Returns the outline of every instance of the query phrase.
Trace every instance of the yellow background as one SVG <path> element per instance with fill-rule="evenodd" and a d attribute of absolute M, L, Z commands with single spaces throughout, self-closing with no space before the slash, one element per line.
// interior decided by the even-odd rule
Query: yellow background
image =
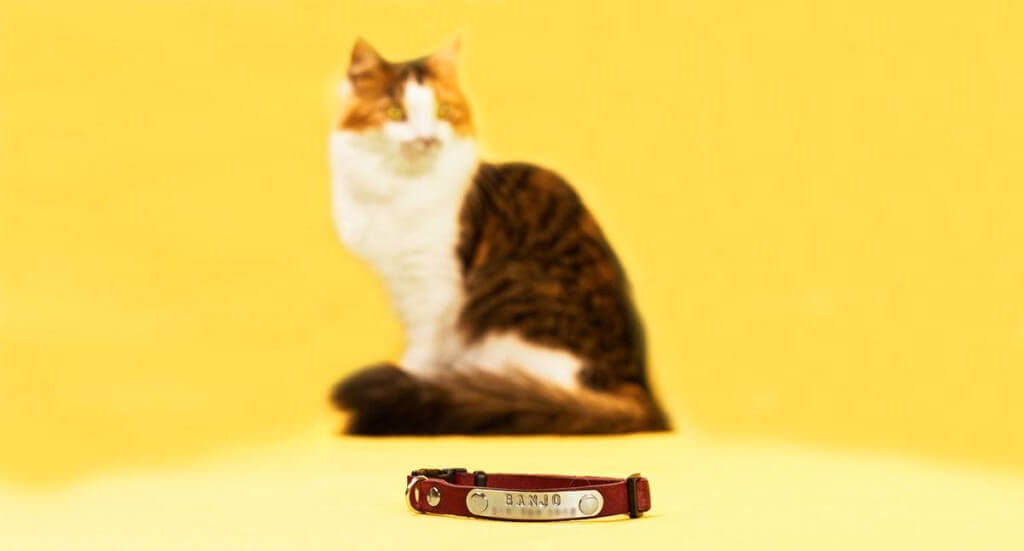
<path fill-rule="evenodd" d="M 177 464 L 231 448 L 269 445 L 316 427 L 334 428 L 325 397 L 331 382 L 358 366 L 398 355 L 402 338 L 375 277 L 336 243 L 329 214 L 325 145 L 336 83 L 357 33 L 393 59 L 422 55 L 458 33 L 463 37 L 462 73 L 490 159 L 541 162 L 565 174 L 584 195 L 624 259 L 649 330 L 653 376 L 663 400 L 682 430 L 810 443 L 838 450 L 876 450 L 946 463 L 1014 471 L 1023 469 L 1024 255 L 1024 101 L 1024 10 L 1012 3 L 772 2 L 553 2 L 549 1 L 217 2 L 156 1 L 44 2 L 4 0 L 0 7 L 0 477 L 18 486 L 73 482 L 90 473 Z"/>
<path fill-rule="evenodd" d="M 95 2 L 0 0 L 0 549 L 201 549 L 531 548 L 543 544 L 575 548 L 797 549 L 1024 548 L 1024 410 L 1020 405 L 1024 351 L 1024 159 L 1024 43 L 1020 31 L 1024 8 L 1009 2 L 622 2 L 482 1 L 272 2 L 149 0 Z M 336 436 L 340 421 L 324 399 L 332 382 L 358 366 L 399 355 L 402 338 L 377 279 L 337 243 L 329 217 L 325 141 L 334 107 L 333 90 L 357 33 L 394 58 L 418 56 L 461 33 L 463 77 L 489 158 L 541 162 L 565 174 L 584 195 L 624 259 L 649 329 L 653 377 L 680 433 L 604 438 L 370 440 Z M 524 526 L 412 515 L 401 504 L 402 473 L 411 467 L 453 465 L 497 471 L 623 475 L 640 469 L 652 479 L 654 510 L 643 520 Z"/>

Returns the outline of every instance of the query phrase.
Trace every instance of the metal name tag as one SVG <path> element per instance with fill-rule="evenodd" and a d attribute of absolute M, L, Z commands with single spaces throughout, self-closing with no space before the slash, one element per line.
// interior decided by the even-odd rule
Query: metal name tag
<path fill-rule="evenodd" d="M 603 497 L 600 492 L 593 490 L 547 492 L 530 492 L 507 490 L 478 488 L 469 492 L 466 498 L 467 507 L 474 515 L 493 518 L 524 520 L 546 520 L 584 518 L 595 516 L 603 509 Z"/>

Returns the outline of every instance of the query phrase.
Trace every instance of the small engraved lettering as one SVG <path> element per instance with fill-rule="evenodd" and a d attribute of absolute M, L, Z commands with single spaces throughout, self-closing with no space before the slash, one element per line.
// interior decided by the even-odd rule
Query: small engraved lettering
<path fill-rule="evenodd" d="M 540 510 L 562 506 L 562 496 L 557 493 L 530 494 L 516 493 L 505 493 L 505 504 L 511 512 L 513 508 L 522 510 L 524 514 L 529 514 L 540 513 Z"/>
<path fill-rule="evenodd" d="M 582 491 L 568 490 L 564 492 L 541 492 L 533 493 L 508 490 L 504 491 L 480 490 L 480 492 L 491 496 L 492 500 L 501 505 L 493 506 L 480 515 L 496 518 L 537 520 L 544 519 L 569 518 L 583 518 L 595 515 L 583 511 L 591 509 L 590 501 L 596 501 L 600 511 L 601 496 L 594 491 Z M 577 500 L 588 500 L 585 508 L 577 507 Z"/>

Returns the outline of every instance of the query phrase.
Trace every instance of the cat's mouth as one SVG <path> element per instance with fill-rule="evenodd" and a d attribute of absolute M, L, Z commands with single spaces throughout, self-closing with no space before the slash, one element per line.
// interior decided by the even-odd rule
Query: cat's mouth
<path fill-rule="evenodd" d="M 428 138 L 419 138 L 402 142 L 401 147 L 402 154 L 411 160 L 418 160 L 430 157 L 438 152 L 441 148 L 441 144 L 440 140 L 434 137 Z"/>

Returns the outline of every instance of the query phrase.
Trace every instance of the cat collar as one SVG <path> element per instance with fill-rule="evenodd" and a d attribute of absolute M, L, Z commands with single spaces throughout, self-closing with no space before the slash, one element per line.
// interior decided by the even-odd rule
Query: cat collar
<path fill-rule="evenodd" d="M 649 480 L 636 473 L 624 479 L 604 477 L 516 474 L 491 474 L 481 471 L 469 472 L 463 468 L 416 469 L 408 476 L 405 497 L 407 504 L 416 512 L 493 519 L 524 521 L 551 521 L 581 519 L 625 514 L 635 519 L 650 508 Z"/>

